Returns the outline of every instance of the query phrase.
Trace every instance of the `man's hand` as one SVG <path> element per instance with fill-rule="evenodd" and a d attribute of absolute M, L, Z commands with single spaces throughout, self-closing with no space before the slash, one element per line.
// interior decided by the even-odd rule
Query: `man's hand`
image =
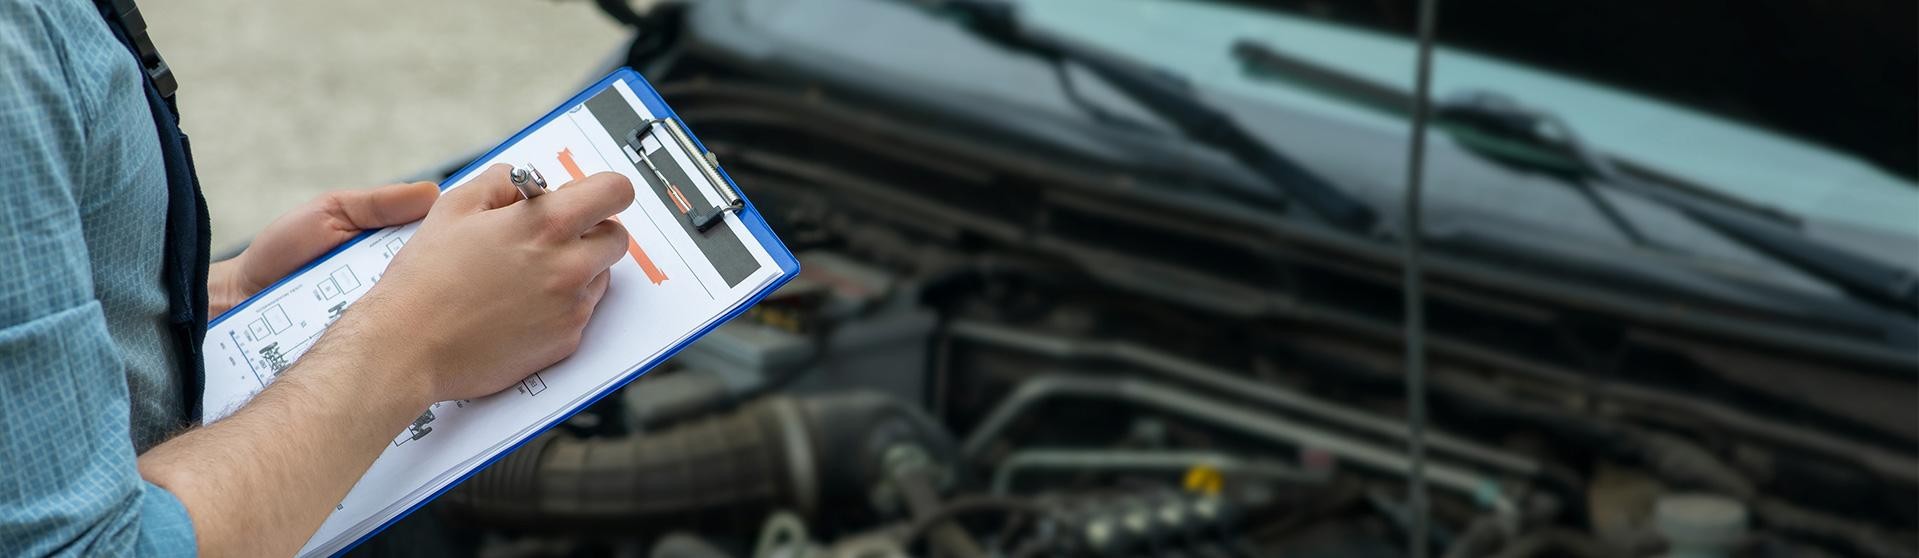
<path fill-rule="evenodd" d="M 282 556 L 297 552 L 398 432 L 433 402 L 490 395 L 571 354 L 608 284 L 607 269 L 625 254 L 626 230 L 607 219 L 630 204 L 635 194 L 628 179 L 605 172 L 567 185 L 550 194 L 523 201 L 507 179 L 507 166 L 496 166 L 432 203 L 430 186 L 395 186 L 316 203 L 274 224 L 238 261 L 228 264 L 235 294 L 260 288 L 365 228 L 409 221 L 420 204 L 432 204 L 423 223 L 375 285 L 298 362 L 242 408 L 222 420 L 167 441 L 138 457 L 140 475 L 176 496 L 190 515 L 201 555 Z M 416 202 L 389 204 L 378 200 L 417 198 Z"/>
<path fill-rule="evenodd" d="M 209 316 L 217 316 L 304 265 L 364 231 L 417 221 L 426 215 L 440 192 L 432 182 L 419 182 L 408 184 L 397 184 L 364 190 L 329 192 L 281 216 L 259 233 L 245 251 L 237 257 L 213 264 L 209 273 Z"/>
<path fill-rule="evenodd" d="M 635 195 L 629 179 L 614 173 L 600 173 L 566 185 L 549 194 L 525 201 L 508 180 L 509 166 L 496 164 L 466 185 L 445 194 L 367 296 L 350 308 L 342 321 L 349 330 L 367 334 L 381 346 L 371 348 L 389 362 L 409 364 L 395 369 L 396 378 L 428 381 L 429 402 L 490 395 L 573 353 L 589 319 L 608 287 L 610 266 L 624 257 L 629 233 L 610 217 L 631 204 Z"/>

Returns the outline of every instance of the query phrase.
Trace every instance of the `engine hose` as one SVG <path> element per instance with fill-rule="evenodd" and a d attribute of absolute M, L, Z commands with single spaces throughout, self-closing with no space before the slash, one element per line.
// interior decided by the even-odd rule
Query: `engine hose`
<path fill-rule="evenodd" d="M 637 530 L 704 529 L 754 525 L 770 511 L 787 508 L 810 518 L 821 509 L 840 511 L 866 502 L 822 501 L 822 495 L 867 494 L 866 488 L 881 480 L 885 449 L 903 444 L 917 445 L 937 454 L 951 455 L 952 441 L 918 410 L 885 395 L 862 392 L 803 398 L 767 396 L 728 413 L 687 421 L 663 430 L 621 437 L 579 438 L 555 432 L 544 434 L 442 497 L 445 512 L 457 519 L 488 527 L 582 533 L 632 533 Z"/>

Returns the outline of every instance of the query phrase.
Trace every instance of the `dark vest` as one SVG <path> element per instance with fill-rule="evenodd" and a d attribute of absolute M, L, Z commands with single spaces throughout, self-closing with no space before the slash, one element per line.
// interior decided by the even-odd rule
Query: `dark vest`
<path fill-rule="evenodd" d="M 163 279 L 169 294 L 168 328 L 172 336 L 185 406 L 184 417 L 195 423 L 201 420 L 205 370 L 201 351 L 207 324 L 210 227 L 207 208 L 195 174 L 187 136 L 179 128 L 174 93 L 178 83 L 146 33 L 146 23 L 132 0 L 96 0 L 96 4 L 115 36 L 139 62 L 146 78 L 143 83 L 164 160 L 168 192 Z"/>

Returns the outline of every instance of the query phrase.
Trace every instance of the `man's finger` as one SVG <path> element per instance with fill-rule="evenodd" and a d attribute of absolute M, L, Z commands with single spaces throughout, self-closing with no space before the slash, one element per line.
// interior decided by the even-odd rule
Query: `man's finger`
<path fill-rule="evenodd" d="M 592 269 L 601 270 L 609 268 L 628 254 L 629 234 L 623 225 L 614 220 L 604 220 L 587 229 L 581 236 L 585 256 Z"/>
<path fill-rule="evenodd" d="M 452 209 L 469 213 L 505 207 L 521 200 L 522 196 L 512 184 L 509 177 L 511 166 L 504 164 L 495 164 L 490 166 L 464 184 L 445 193 L 440 204 Z"/>
<path fill-rule="evenodd" d="M 588 283 L 586 291 L 587 301 L 588 305 L 595 308 L 604 297 L 610 284 L 610 278 L 611 272 L 609 270 L 601 272 L 597 275 Z"/>
<path fill-rule="evenodd" d="M 324 199 L 324 212 L 339 226 L 353 231 L 378 228 L 412 222 L 423 218 L 433 205 L 439 194 L 437 186 L 429 182 L 418 182 L 409 184 L 396 184 L 365 190 L 339 191 L 328 194 Z"/>
<path fill-rule="evenodd" d="M 601 172 L 570 183 L 536 200 L 539 211 L 553 220 L 561 233 L 568 238 L 581 235 L 588 229 L 613 216 L 630 205 L 634 197 L 632 185 L 626 177 L 616 173 Z"/>

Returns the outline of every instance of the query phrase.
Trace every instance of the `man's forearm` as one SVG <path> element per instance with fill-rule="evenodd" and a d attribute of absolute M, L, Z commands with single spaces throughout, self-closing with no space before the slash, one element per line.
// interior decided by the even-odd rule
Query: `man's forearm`
<path fill-rule="evenodd" d="M 210 555 L 285 555 L 297 552 L 394 437 L 434 401 L 482 397 L 504 389 L 568 356 L 579 346 L 592 313 L 609 289 L 612 265 L 624 259 L 632 237 L 611 216 L 631 206 L 635 195 L 630 181 L 617 173 L 598 173 L 528 202 L 511 184 L 508 165 L 494 165 L 434 203 L 435 186 L 423 183 L 393 190 L 395 196 L 419 198 L 417 211 L 396 211 L 374 198 L 336 197 L 307 209 L 339 218 L 277 220 L 243 256 L 218 266 L 221 278 L 209 279 L 209 290 L 229 294 L 208 305 L 215 313 L 373 224 L 384 226 L 426 217 L 374 286 L 288 371 L 234 415 L 164 443 L 139 458 L 141 476 L 177 496 L 191 518 L 201 551 Z M 336 238 L 315 244 L 290 240 L 335 233 Z"/>
<path fill-rule="evenodd" d="M 360 342 L 380 337 L 372 331 L 359 331 L 343 320 L 312 350 L 268 388 L 231 416 L 163 443 L 138 458 L 141 476 L 175 494 L 189 511 L 202 555 L 283 556 L 296 552 L 379 455 L 389 440 L 428 405 L 429 386 L 407 367 L 418 364 L 402 356 L 369 351 L 375 344 Z"/>

